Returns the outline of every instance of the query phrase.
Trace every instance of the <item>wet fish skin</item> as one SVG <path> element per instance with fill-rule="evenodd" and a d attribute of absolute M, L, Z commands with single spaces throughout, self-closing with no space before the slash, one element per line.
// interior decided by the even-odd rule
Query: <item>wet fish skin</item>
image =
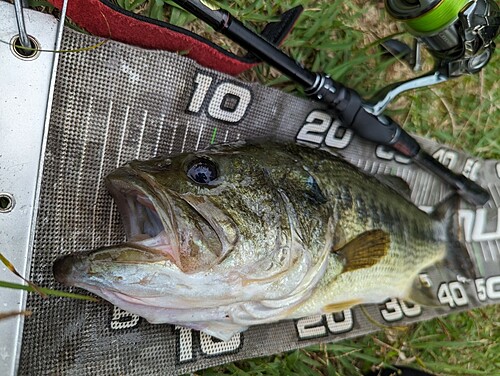
<path fill-rule="evenodd" d="M 94 292 L 120 307 L 141 316 L 154 323 L 166 322 L 191 327 L 223 339 L 252 325 L 341 310 L 357 304 L 382 302 L 389 297 L 401 297 L 425 304 L 432 303 L 425 291 L 416 291 L 414 281 L 422 270 L 443 259 L 450 245 L 450 225 L 421 211 L 404 197 L 372 176 L 368 176 L 344 161 L 325 152 L 297 146 L 267 143 L 263 145 L 241 145 L 220 147 L 198 153 L 133 162 L 111 173 L 107 179 L 107 184 L 121 214 L 129 242 L 59 259 L 54 263 L 54 275 L 58 281 Z M 203 174 L 217 176 L 206 184 L 195 183 L 188 173 L 195 165 Z"/>

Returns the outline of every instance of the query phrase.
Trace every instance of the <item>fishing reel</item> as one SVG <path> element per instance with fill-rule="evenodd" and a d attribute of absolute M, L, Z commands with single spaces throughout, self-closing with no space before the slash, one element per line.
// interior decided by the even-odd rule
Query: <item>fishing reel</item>
<path fill-rule="evenodd" d="M 436 84 L 461 75 L 477 73 L 488 64 L 495 49 L 494 40 L 499 33 L 500 23 L 500 10 L 494 0 L 385 0 L 385 5 L 388 12 L 392 17 L 404 23 L 406 28 L 415 38 L 415 45 L 411 48 L 402 42 L 390 40 L 382 44 L 386 49 L 394 55 L 401 57 L 417 71 L 421 69 L 421 48 L 424 44 L 435 60 L 435 66 L 432 72 L 420 77 L 391 85 L 380 92 L 372 101 L 375 113 L 381 113 L 392 99 L 403 91 Z"/>

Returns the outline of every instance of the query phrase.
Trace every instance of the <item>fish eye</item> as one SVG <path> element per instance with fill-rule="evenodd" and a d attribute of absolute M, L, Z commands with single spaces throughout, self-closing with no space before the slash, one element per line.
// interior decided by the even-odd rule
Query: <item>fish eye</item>
<path fill-rule="evenodd" d="M 212 182 L 217 179 L 219 175 L 218 170 L 216 164 L 212 161 L 206 158 L 198 158 L 191 162 L 187 170 L 187 176 L 194 182 L 201 185 L 208 185 Z"/>

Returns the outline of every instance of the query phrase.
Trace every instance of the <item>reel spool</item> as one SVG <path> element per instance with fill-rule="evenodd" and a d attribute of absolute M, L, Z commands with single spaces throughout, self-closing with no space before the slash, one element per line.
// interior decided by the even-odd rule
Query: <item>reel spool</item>
<path fill-rule="evenodd" d="M 449 67 L 449 77 L 456 76 L 466 73 L 475 73 L 482 69 L 489 61 L 494 50 L 495 45 L 493 41 L 498 33 L 500 25 L 500 14 L 498 6 L 493 0 L 385 0 L 385 5 L 388 12 L 392 17 L 404 23 L 406 29 L 420 41 L 426 45 L 433 56 L 437 59 L 441 66 L 452 63 Z"/>

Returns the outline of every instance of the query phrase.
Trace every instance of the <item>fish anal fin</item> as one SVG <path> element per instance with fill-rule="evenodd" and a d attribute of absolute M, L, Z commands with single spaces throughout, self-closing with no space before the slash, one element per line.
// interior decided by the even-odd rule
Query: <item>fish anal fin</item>
<path fill-rule="evenodd" d="M 408 291 L 404 297 L 404 300 L 424 306 L 429 307 L 437 307 L 441 305 L 433 291 L 431 287 L 426 285 L 421 282 L 420 276 L 417 276 L 414 280 Z"/>
<path fill-rule="evenodd" d="M 327 305 L 322 308 L 322 313 L 324 314 L 328 314 L 338 312 L 340 312 L 346 309 L 348 309 L 354 306 L 362 303 L 360 300 L 356 299 L 352 300 L 350 300 L 342 302 L 330 304 Z"/>
<path fill-rule="evenodd" d="M 378 263 L 388 252 L 390 244 L 390 238 L 389 234 L 382 230 L 377 229 L 364 232 L 352 240 L 345 244 L 335 252 L 345 259 L 344 267 L 342 272 L 347 272 L 372 266 Z"/>
<path fill-rule="evenodd" d="M 201 331 L 209 335 L 225 342 L 229 341 L 237 334 L 249 328 L 245 326 L 237 326 L 239 325 L 229 326 L 211 325 Z"/>

